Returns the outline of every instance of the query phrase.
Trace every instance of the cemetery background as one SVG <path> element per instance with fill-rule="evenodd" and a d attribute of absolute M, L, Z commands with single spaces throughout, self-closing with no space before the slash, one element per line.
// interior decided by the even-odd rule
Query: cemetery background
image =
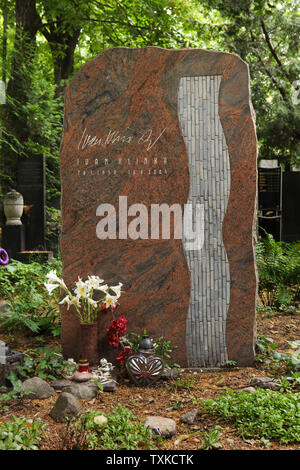
<path fill-rule="evenodd" d="M 175 6 L 153 2 L 153 7 L 161 14 L 150 16 L 147 4 L 142 3 L 137 16 L 128 23 L 128 10 L 112 2 L 110 10 L 96 8 L 92 1 L 88 6 L 79 1 L 75 16 L 69 2 L 61 2 L 59 7 L 43 2 L 39 6 L 33 1 L 19 2 L 3 2 L 3 45 L 8 37 L 8 50 L 3 47 L 2 62 L 3 77 L 8 81 L 6 105 L 1 105 L 2 119 L 2 159 L 1 190 L 4 195 L 11 186 L 10 176 L 16 183 L 22 157 L 45 156 L 47 229 L 46 242 L 33 248 L 52 250 L 57 254 L 57 237 L 59 230 L 59 202 L 58 155 L 62 121 L 62 98 L 65 84 L 80 65 L 108 47 L 121 45 L 138 46 L 157 45 L 170 48 L 200 47 L 237 53 L 249 63 L 252 82 L 252 100 L 256 111 L 260 158 L 275 158 L 287 169 L 297 163 L 299 118 L 294 81 L 298 79 L 297 44 L 297 25 L 293 13 L 297 3 L 289 1 L 283 12 L 270 2 L 250 2 L 237 9 L 234 2 L 210 2 L 197 7 L 191 2 L 180 2 Z M 199 376 L 187 375 L 185 386 L 175 381 L 158 388 L 161 398 L 160 403 L 165 405 L 169 415 L 179 421 L 179 415 L 194 408 L 196 399 L 217 396 L 224 386 L 248 386 L 257 369 L 234 370 L 224 373 L 206 373 Z M 298 305 L 291 299 L 285 303 L 271 303 L 258 317 L 258 326 L 263 337 L 271 336 L 280 351 L 292 351 L 286 340 L 293 341 L 299 337 L 299 318 L 294 312 Z M 180 441 L 176 448 L 198 448 L 202 443 L 205 426 L 211 431 L 217 422 L 205 416 L 198 421 L 193 431 L 185 424 L 180 424 L 178 435 L 189 437 Z M 116 400 L 126 404 L 132 389 L 126 385 L 112 398 L 108 395 L 102 396 L 101 410 L 112 409 Z M 21 339 L 19 334 L 3 332 L 0 339 L 6 339 L 16 348 L 25 349 L 37 344 L 36 337 Z M 265 446 L 262 442 L 246 443 L 236 436 L 230 443 L 230 430 L 222 431 L 220 440 L 225 448 Z M 132 409 L 142 418 L 152 402 L 151 389 L 141 393 Z M 64 425 L 54 425 L 48 417 L 53 401 L 51 397 L 43 402 L 35 402 L 37 412 L 51 426 L 59 431 Z M 31 402 L 12 402 L 10 410 L 15 409 L 17 415 L 31 416 Z M 26 297 L 32 310 L 45 307 L 38 295 Z M 25 268 L 19 280 L 25 284 L 30 278 L 30 268 Z M 33 284 L 46 273 L 36 266 Z M 162 445 L 175 446 L 176 436 Z M 258 375 L 272 374 L 273 370 L 268 367 Z M 266 355 L 269 349 L 262 340 L 260 345 Z M 170 401 L 168 387 L 176 391 Z M 178 26 L 174 18 L 174 7 L 178 15 Z M 136 10 L 135 1 L 126 6 Z M 284 312 L 275 313 L 280 304 Z M 7 299 L 7 292 L 3 291 L 2 298 Z M 54 20 L 45 26 L 51 15 Z M 111 28 L 111 24 L 118 24 L 118 29 Z M 26 60 L 27 68 L 19 67 Z M 58 54 L 62 47 L 66 55 Z M 274 441 L 271 448 L 275 448 L 279 445 Z M 58 441 L 46 445 L 59 445 Z M 54 343 L 46 336 L 46 342 Z M 277 48 L 271 47 L 275 40 Z M 3 411 L 4 421 L 8 415 Z M 164 406 L 156 408 L 158 413 Z M 17 34 L 12 42 L 15 29 Z M 51 41 L 51 48 L 46 44 Z"/>

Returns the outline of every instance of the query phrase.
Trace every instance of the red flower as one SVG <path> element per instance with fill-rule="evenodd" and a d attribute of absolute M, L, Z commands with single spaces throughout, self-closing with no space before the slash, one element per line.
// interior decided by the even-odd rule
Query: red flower
<path fill-rule="evenodd" d="M 107 329 L 107 333 L 109 341 L 109 344 L 114 347 L 118 347 L 120 342 L 120 340 L 123 336 L 127 328 L 126 328 L 125 324 L 127 320 L 124 316 L 120 316 L 118 320 L 113 320 L 111 326 Z"/>
<path fill-rule="evenodd" d="M 124 365 L 127 359 L 133 352 L 132 348 L 126 347 L 119 355 L 116 359 L 120 361 L 122 365 Z"/>

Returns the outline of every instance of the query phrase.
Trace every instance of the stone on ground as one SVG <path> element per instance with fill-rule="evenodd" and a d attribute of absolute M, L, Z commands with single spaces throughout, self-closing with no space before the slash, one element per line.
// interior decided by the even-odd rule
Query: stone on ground
<path fill-rule="evenodd" d="M 194 424 L 194 422 L 195 422 L 199 412 L 198 413 L 198 409 L 193 409 L 192 411 L 188 412 L 181 416 L 180 421 L 187 424 Z"/>
<path fill-rule="evenodd" d="M 67 387 L 71 385 L 72 385 L 73 382 L 69 380 L 65 379 L 57 379 L 59 380 L 54 380 L 51 382 L 51 386 L 56 390 L 58 391 L 62 391 Z"/>
<path fill-rule="evenodd" d="M 74 383 L 64 388 L 64 391 L 69 393 L 75 396 L 76 398 L 84 400 L 85 399 L 91 399 L 96 397 L 99 389 L 97 384 L 94 380 L 89 382 L 78 383 Z"/>
<path fill-rule="evenodd" d="M 50 416 L 57 422 L 63 422 L 70 418 L 74 417 L 83 412 L 85 412 L 80 402 L 75 396 L 71 394 L 66 392 L 62 392 L 50 413 Z"/>
<path fill-rule="evenodd" d="M 256 387 L 262 388 L 264 389 L 277 390 L 279 386 L 277 381 L 275 379 L 268 377 L 255 377 L 250 381 L 250 385 Z"/>
<path fill-rule="evenodd" d="M 176 434 L 176 423 L 173 419 L 157 416 L 148 416 L 144 422 L 144 426 L 149 428 L 157 433 L 162 435 L 166 437 L 170 437 Z"/>
<path fill-rule="evenodd" d="M 27 399 L 28 398 L 35 399 L 46 399 L 55 394 L 55 392 L 54 388 L 49 385 L 46 381 L 38 377 L 35 377 L 28 379 L 23 382 L 22 385 L 21 391 L 24 392 L 31 392 L 30 394 L 26 394 Z"/>

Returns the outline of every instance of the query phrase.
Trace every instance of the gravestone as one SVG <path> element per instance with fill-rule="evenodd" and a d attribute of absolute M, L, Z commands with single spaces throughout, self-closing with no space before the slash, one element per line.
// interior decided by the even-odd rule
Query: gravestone
<path fill-rule="evenodd" d="M 24 211 L 22 220 L 26 228 L 26 250 L 32 250 L 38 248 L 44 247 L 45 239 L 45 158 L 42 156 L 32 156 L 28 158 L 20 160 L 18 167 L 17 180 L 18 191 L 23 195 L 24 201 Z"/>
<path fill-rule="evenodd" d="M 80 277 L 96 274 L 112 285 L 121 281 L 126 292 L 122 295 L 120 312 L 126 316 L 128 330 L 141 333 L 145 330 L 152 338 L 161 336 L 175 344 L 174 359 L 182 366 L 199 367 L 218 366 L 231 359 L 242 365 L 253 364 L 254 356 L 257 279 L 254 254 L 257 177 L 257 145 L 254 114 L 251 106 L 248 67 L 237 55 L 195 49 L 167 50 L 157 47 L 137 48 L 114 48 L 105 51 L 82 67 L 66 90 L 63 140 L 61 145 L 62 225 L 61 246 L 63 261 L 63 276 L 69 288 Z M 74 314 L 62 306 L 62 343 L 65 356 L 78 358 L 79 326 Z M 103 316 L 100 356 L 109 358 L 112 349 L 108 345 L 105 331 L 112 318 L 107 314 Z"/>

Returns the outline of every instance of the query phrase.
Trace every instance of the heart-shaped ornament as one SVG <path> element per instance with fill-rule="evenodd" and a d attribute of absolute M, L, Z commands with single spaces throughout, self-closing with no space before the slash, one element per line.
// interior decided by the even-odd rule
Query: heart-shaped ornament
<path fill-rule="evenodd" d="M 129 375 L 136 384 L 141 386 L 145 386 L 149 385 L 153 383 L 159 378 L 162 373 L 164 369 L 164 363 L 163 359 L 158 356 L 154 356 L 146 357 L 142 354 L 138 355 L 132 355 L 127 359 L 126 364 L 126 368 L 129 374 Z"/>

